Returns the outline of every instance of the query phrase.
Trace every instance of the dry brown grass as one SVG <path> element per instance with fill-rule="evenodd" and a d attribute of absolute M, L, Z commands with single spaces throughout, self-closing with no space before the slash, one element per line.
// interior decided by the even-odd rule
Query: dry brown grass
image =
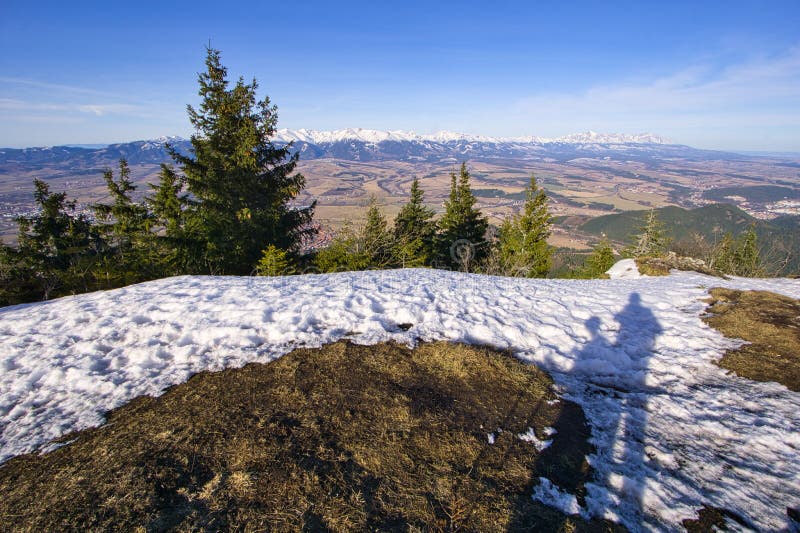
<path fill-rule="evenodd" d="M 800 301 L 765 291 L 743 291 L 719 288 L 710 290 L 711 297 L 706 322 L 728 337 L 744 339 L 749 342 L 738 349 L 728 351 L 718 363 L 722 367 L 730 370 L 743 377 L 760 381 L 775 381 L 781 383 L 791 390 L 800 392 Z"/>
<path fill-rule="evenodd" d="M 706 533 L 729 530 L 728 525 L 729 521 L 738 524 L 744 528 L 749 529 L 747 523 L 738 515 L 730 511 L 716 507 L 704 506 L 697 512 L 697 518 L 683 520 L 682 524 L 688 533 Z"/>
<path fill-rule="evenodd" d="M 652 276 L 665 276 L 669 275 L 670 267 L 662 262 L 657 259 L 659 258 L 649 257 L 638 257 L 634 260 L 641 275 Z"/>
<path fill-rule="evenodd" d="M 636 265 L 641 274 L 649 276 L 667 276 L 672 269 L 697 272 L 703 274 L 720 277 L 724 277 L 721 273 L 710 268 L 702 261 L 688 257 L 680 257 L 671 252 L 663 257 L 639 257 L 635 258 Z"/>
<path fill-rule="evenodd" d="M 318 349 L 299 349 L 269 364 L 251 364 L 239 369 L 200 374 L 157 398 L 141 397 L 109 414 L 107 425 L 66 437 L 77 441 L 43 456 L 33 454 L 12 459 L 0 469 L 0 524 L 12 530 L 279 531 L 317 530 L 326 531 L 425 531 L 609 530 L 613 524 L 587 523 L 534 502 L 529 495 L 540 475 L 583 498 L 585 482 L 592 475 L 584 458 L 591 450 L 588 427 L 578 405 L 556 401 L 548 375 L 495 350 L 442 343 L 424 344 L 413 351 L 391 343 L 365 347 L 341 342 Z M 544 439 L 543 429 L 550 425 L 558 431 L 551 446 L 542 452 L 515 436 L 531 427 Z M 488 444 L 487 433 L 496 434 L 495 444 Z"/>

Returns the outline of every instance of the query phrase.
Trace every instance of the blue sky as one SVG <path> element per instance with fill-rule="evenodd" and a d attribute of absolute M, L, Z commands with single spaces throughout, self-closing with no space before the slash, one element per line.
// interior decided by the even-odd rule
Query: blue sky
<path fill-rule="evenodd" d="M 443 130 L 499 136 L 533 135 L 556 136 L 587 130 L 633 133 L 651 131 L 697 147 L 746 150 L 800 151 L 800 1 L 704 2 L 536 2 L 344 2 L 237 2 L 226 6 L 221 2 L 22 2 L 3 0 L 0 10 L 0 146 L 14 147 L 85 143 L 106 143 L 191 133 L 184 106 L 198 101 L 196 75 L 203 68 L 204 48 L 210 39 L 232 76 L 255 77 L 279 109 L 279 127 L 325 129 L 352 127 L 413 130 L 423 134 Z"/>

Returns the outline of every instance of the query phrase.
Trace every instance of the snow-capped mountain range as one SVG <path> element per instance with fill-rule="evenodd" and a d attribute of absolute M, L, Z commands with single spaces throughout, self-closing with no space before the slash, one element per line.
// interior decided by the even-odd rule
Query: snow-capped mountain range
<path fill-rule="evenodd" d="M 586 143 L 609 144 L 674 144 L 672 141 L 651 133 L 634 134 L 585 132 L 554 138 L 548 138 L 536 136 L 506 137 L 495 137 L 443 131 L 432 134 L 418 134 L 412 131 L 404 131 L 400 130 L 386 131 L 357 128 L 348 128 L 331 131 L 322 131 L 306 129 L 293 130 L 287 129 L 279 129 L 274 139 L 285 142 L 303 142 L 313 144 L 329 144 L 346 141 L 357 141 L 369 143 L 377 143 L 389 141 L 400 142 L 434 142 L 439 143 L 462 142 L 474 142 L 498 144 L 547 144 L 556 143 L 579 144 Z"/>
<path fill-rule="evenodd" d="M 443 131 L 432 134 L 420 134 L 400 130 L 386 131 L 356 128 L 332 131 L 279 129 L 271 139 L 278 146 L 292 143 L 291 152 L 299 152 L 302 160 L 309 160 L 326 158 L 348 161 L 395 161 L 418 162 L 465 161 L 506 159 L 537 160 L 546 159 L 567 161 L 578 158 L 603 158 L 623 161 L 668 158 L 686 158 L 695 160 L 740 158 L 735 154 L 697 149 L 675 143 L 652 133 L 633 134 L 584 132 L 551 139 L 536 136 L 516 137 L 492 137 Z M 34 167 L 43 165 L 76 168 L 83 166 L 113 166 L 121 158 L 127 159 L 130 164 L 156 164 L 172 161 L 167 149 L 167 144 L 183 153 L 191 153 L 191 142 L 184 138 L 173 136 L 97 147 L 77 145 L 19 149 L 0 149 L 0 172 L 7 164 L 17 168 Z"/>

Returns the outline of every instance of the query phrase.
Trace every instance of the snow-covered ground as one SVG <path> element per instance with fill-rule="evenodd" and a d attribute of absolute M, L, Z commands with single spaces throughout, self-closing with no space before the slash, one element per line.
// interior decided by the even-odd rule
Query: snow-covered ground
<path fill-rule="evenodd" d="M 755 382 L 731 376 L 711 363 L 736 342 L 726 339 L 700 321 L 709 286 L 765 289 L 800 298 L 800 280 L 723 280 L 690 273 L 674 273 L 668 277 L 601 280 L 523 280 L 417 269 L 276 278 L 180 277 L 41 303 L 0 309 L 0 460 L 41 447 L 65 433 L 102 423 L 104 412 L 142 394 L 155 395 L 197 372 L 272 360 L 298 346 L 317 346 L 346 337 L 361 343 L 447 339 L 511 349 L 518 357 L 550 369 L 563 395 L 581 404 L 589 418 L 597 453 L 588 458 L 598 474 L 580 511 L 587 516 L 605 516 L 635 529 L 676 529 L 704 503 L 736 511 L 757 530 L 790 529 L 785 508 L 800 506 L 800 396 L 777 384 Z M 547 481 L 537 487 L 535 497 L 573 511 L 579 510 L 576 500 Z M 414 324 L 407 332 L 398 324 Z"/>

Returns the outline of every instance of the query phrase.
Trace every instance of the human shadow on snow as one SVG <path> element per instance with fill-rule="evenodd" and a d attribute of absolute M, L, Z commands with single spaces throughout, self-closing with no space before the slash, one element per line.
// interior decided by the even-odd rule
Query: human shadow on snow
<path fill-rule="evenodd" d="M 537 459 L 530 490 L 519 497 L 508 532 L 526 530 L 526 515 L 534 491 L 547 492 L 541 484 L 552 484 L 565 500 L 573 495 L 589 517 L 598 518 L 618 516 L 630 530 L 635 531 L 658 525 L 649 522 L 642 501 L 646 478 L 645 436 L 648 422 L 647 397 L 655 391 L 647 386 L 646 380 L 655 340 L 663 330 L 652 311 L 643 305 L 639 293 L 632 293 L 625 307 L 614 316 L 617 334 L 613 341 L 602 334 L 600 317 L 590 317 L 585 324 L 592 338 L 574 355 L 572 369 L 561 373 L 554 372 L 555 382 L 567 385 L 568 391 L 602 409 L 592 409 L 592 436 L 596 446 L 586 445 L 588 454 L 594 453 L 596 460 L 592 471 L 584 461 L 580 473 L 574 468 L 564 474 L 565 449 L 576 455 L 576 433 L 583 433 L 568 402 L 555 422 L 552 443 Z M 589 431 L 587 427 L 583 437 L 588 437 Z M 592 497 L 587 508 L 587 495 Z M 562 426 L 567 434 L 559 433 Z"/>

